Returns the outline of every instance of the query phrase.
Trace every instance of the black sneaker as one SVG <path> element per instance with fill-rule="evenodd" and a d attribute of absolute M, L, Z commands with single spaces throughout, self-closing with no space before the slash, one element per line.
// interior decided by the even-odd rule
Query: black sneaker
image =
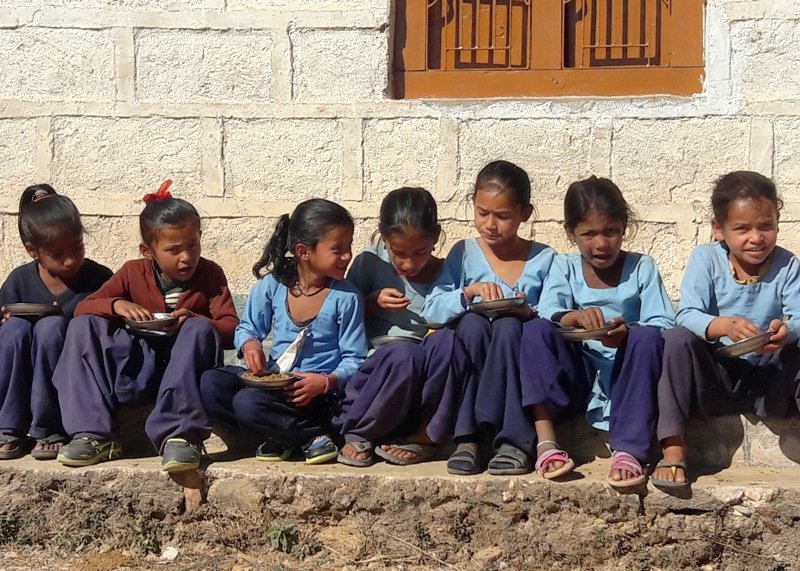
<path fill-rule="evenodd" d="M 256 459 L 260 461 L 272 462 L 276 462 L 288 460 L 293 455 L 294 448 L 290 447 L 287 447 L 273 441 L 268 440 L 259 446 L 256 452 Z"/>
<path fill-rule="evenodd" d="M 316 437 L 303 447 L 303 452 L 305 456 L 305 464 L 318 464 L 327 462 L 333 460 L 338 456 L 339 450 L 335 443 L 326 435 Z"/>
<path fill-rule="evenodd" d="M 175 472 L 196 469 L 199 467 L 202 452 L 201 448 L 193 444 L 182 438 L 170 438 L 165 443 L 162 457 L 161 470 L 168 472 Z"/>
<path fill-rule="evenodd" d="M 101 462 L 120 458 L 122 455 L 122 448 L 115 442 L 111 440 L 108 441 L 92 439 L 88 437 L 79 437 L 74 439 L 60 449 L 57 460 L 66 466 L 79 467 L 93 465 Z"/>

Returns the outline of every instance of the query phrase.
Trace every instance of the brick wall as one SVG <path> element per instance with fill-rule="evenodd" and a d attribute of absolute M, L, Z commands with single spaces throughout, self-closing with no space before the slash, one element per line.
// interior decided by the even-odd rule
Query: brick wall
<path fill-rule="evenodd" d="M 800 4 L 792 0 L 708 0 L 706 33 L 706 82 L 704 93 L 690 98 L 541 99 L 480 101 L 394 101 L 387 97 L 391 36 L 391 0 L 0 0 L 0 277 L 27 258 L 16 234 L 16 205 L 20 191 L 29 183 L 49 181 L 76 201 L 88 226 L 87 255 L 114 266 L 137 254 L 139 198 L 167 177 L 175 179 L 175 193 L 193 201 L 205 217 L 204 252 L 226 268 L 236 294 L 246 294 L 252 282 L 248 269 L 259 254 L 275 218 L 301 199 L 321 195 L 341 202 L 358 218 L 357 247 L 371 236 L 382 195 L 403 184 L 426 185 L 440 201 L 450 248 L 455 239 L 472 234 L 467 196 L 478 169 L 489 160 L 502 157 L 520 163 L 532 176 L 539 220 L 522 231 L 563 250 L 569 247 L 560 228 L 561 199 L 570 181 L 592 174 L 612 176 L 644 220 L 630 247 L 656 256 L 673 298 L 690 248 L 709 237 L 708 196 L 712 180 L 729 169 L 756 169 L 775 178 L 787 204 L 782 216 L 780 243 L 800 251 L 800 160 Z"/>

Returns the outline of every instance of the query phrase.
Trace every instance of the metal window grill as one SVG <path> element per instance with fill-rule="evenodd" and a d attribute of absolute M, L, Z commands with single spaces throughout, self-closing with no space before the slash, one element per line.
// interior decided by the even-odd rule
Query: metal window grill
<path fill-rule="evenodd" d="M 428 69 L 529 69 L 531 0 L 428 0 L 427 7 L 428 27 Z"/>
<path fill-rule="evenodd" d="M 669 10 L 671 0 L 565 0 L 565 50 L 564 67 L 591 68 L 601 67 L 658 66 L 662 64 L 662 42 L 664 38 L 663 10 Z"/>

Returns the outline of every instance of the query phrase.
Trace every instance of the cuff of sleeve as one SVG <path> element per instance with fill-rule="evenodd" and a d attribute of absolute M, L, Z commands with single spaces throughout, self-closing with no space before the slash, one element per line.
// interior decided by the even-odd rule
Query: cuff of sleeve
<path fill-rule="evenodd" d="M 688 329 L 694 334 L 708 342 L 712 341 L 707 334 L 709 325 L 717 316 L 703 315 L 686 320 L 683 323 L 679 324 Z"/>

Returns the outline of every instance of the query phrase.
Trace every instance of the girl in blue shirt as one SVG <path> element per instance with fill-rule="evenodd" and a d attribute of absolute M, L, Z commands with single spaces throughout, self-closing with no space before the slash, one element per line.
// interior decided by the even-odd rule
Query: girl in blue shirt
<path fill-rule="evenodd" d="M 532 409 L 538 441 L 536 469 L 546 480 L 563 476 L 573 469 L 574 463 L 556 442 L 553 418 L 558 413 L 584 411 L 593 427 L 609 431 L 613 457 L 608 482 L 616 488 L 639 486 L 647 480 L 641 464 L 649 458 L 654 436 L 656 419 L 655 394 L 660 371 L 663 346 L 661 329 L 673 326 L 674 313 L 654 261 L 649 256 L 622 250 L 623 238 L 632 219 L 631 211 L 618 187 L 611 180 L 593 177 L 570 184 L 564 201 L 565 229 L 570 240 L 577 245 L 579 253 L 558 255 L 546 280 L 539 306 L 540 316 L 562 326 L 589 330 L 612 326 L 597 338 L 572 347 L 556 332 L 555 326 L 541 319 L 525 325 L 520 369 L 523 382 L 523 403 Z"/>
<path fill-rule="evenodd" d="M 653 484 L 661 487 L 682 488 L 690 486 L 686 468 L 686 424 L 693 410 L 703 414 L 729 412 L 732 408 L 741 411 L 755 411 L 758 416 L 783 416 L 791 406 L 800 369 L 800 351 L 797 345 L 800 327 L 800 264 L 793 254 L 776 245 L 779 213 L 782 203 L 771 180 L 756 172 L 738 171 L 724 175 L 716 182 L 711 198 L 713 213 L 712 228 L 716 242 L 699 246 L 692 252 L 681 286 L 681 304 L 676 318 L 678 326 L 666 335 L 663 371 L 658 390 L 659 416 L 657 435 L 662 445 L 663 457 L 652 477 Z M 761 348 L 738 358 L 718 355 L 716 349 L 766 332 L 771 333 Z"/>
<path fill-rule="evenodd" d="M 246 437 L 262 441 L 256 452 L 257 459 L 267 461 L 285 460 L 301 444 L 308 465 L 336 459 L 338 448 L 329 435 L 334 399 L 365 359 L 367 348 L 363 322 L 363 304 L 359 292 L 343 279 L 350 260 L 354 223 L 348 212 L 339 205 L 325 199 L 312 199 L 299 204 L 291 215 L 281 215 L 260 259 L 252 269 L 258 280 L 249 297 L 234 339 L 235 347 L 252 373 L 259 374 L 275 370 L 277 360 L 298 379 L 280 390 L 245 387 L 239 379 L 243 367 L 226 367 L 205 372 L 201 380 L 201 394 L 205 408 L 212 417 L 227 428 L 240 428 Z M 262 343 L 271 332 L 272 342 L 269 360 L 264 354 Z"/>
<path fill-rule="evenodd" d="M 530 180 L 523 169 L 507 161 L 493 161 L 479 172 L 473 193 L 474 221 L 479 237 L 457 242 L 448 255 L 443 269 L 424 305 L 422 315 L 429 323 L 452 324 L 471 357 L 475 373 L 474 382 L 466 383 L 453 434 L 458 447 L 447 463 L 448 472 L 456 474 L 475 474 L 483 469 L 478 447 L 483 435 L 493 435 L 494 457 L 487 463 L 490 474 L 521 474 L 531 471 L 533 464 L 533 426 L 521 403 L 519 372 L 519 354 L 522 323 L 535 315 L 533 308 L 538 302 L 544 279 L 555 255 L 551 247 L 518 236 L 519 226 L 533 215 Z M 524 298 L 521 307 L 488 315 L 468 310 L 471 302 L 500 300 L 504 298 Z"/>
<path fill-rule="evenodd" d="M 404 465 L 417 463 L 431 457 L 439 444 L 449 440 L 462 387 L 470 368 L 465 349 L 452 330 L 442 329 L 429 333 L 428 325 L 420 315 L 426 297 L 443 264 L 433 253 L 441 232 L 435 199 L 427 190 L 420 188 L 400 188 L 389 193 L 381 203 L 379 223 L 380 242 L 366 249 L 355 258 L 347 278 L 365 296 L 367 333 L 375 350 L 347 385 L 339 424 L 346 443 L 339 455 L 338 462 L 359 467 L 371 465 L 377 455 L 392 463 Z"/>

